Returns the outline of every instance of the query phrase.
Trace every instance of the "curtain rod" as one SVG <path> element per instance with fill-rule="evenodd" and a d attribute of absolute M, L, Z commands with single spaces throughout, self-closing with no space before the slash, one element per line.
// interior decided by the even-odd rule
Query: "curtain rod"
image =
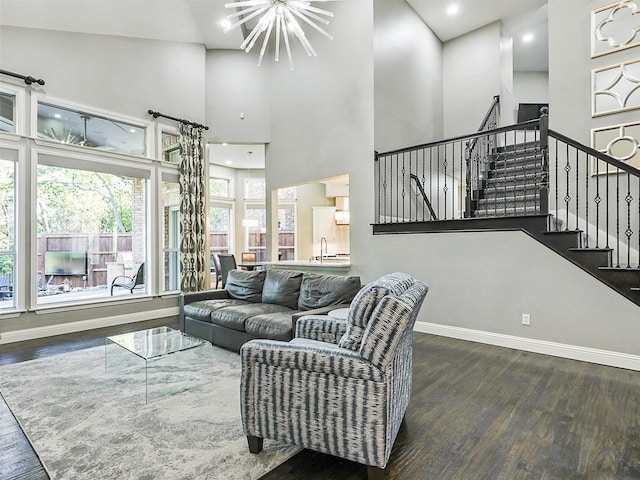
<path fill-rule="evenodd" d="M 206 129 L 204 130 L 209 130 L 208 126 L 182 119 L 162 114 L 163 113 L 152 111 L 154 110 L 148 110 L 148 114 L 152 115 L 155 118 L 162 117 L 166 118 L 196 127 Z"/>
<path fill-rule="evenodd" d="M 45 85 L 45 81 L 41 79 L 37 79 L 31 76 L 27 76 L 19 74 L 4 70 L 0 70 L 0 74 L 2 74 L 10 76 L 24 80 L 24 82 L 28 85 L 32 85 L 30 84 L 36 83 L 42 86 Z"/>

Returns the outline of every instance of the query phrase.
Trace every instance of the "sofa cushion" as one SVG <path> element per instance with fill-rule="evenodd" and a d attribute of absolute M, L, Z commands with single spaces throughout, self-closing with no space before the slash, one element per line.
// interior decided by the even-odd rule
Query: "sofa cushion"
<path fill-rule="evenodd" d="M 241 331 L 245 331 L 245 323 L 247 319 L 258 315 L 275 313 L 280 312 L 289 312 L 289 318 L 292 310 L 287 307 L 273 304 L 253 303 L 246 303 L 246 304 L 227 307 L 219 309 L 211 313 L 211 322 L 217 325 Z"/>
<path fill-rule="evenodd" d="M 266 271 L 256 271 L 230 270 L 227 278 L 226 289 L 230 297 L 255 303 L 261 303 L 262 292 L 265 279 Z"/>
<path fill-rule="evenodd" d="M 247 304 L 248 302 L 242 300 L 232 299 L 217 299 L 213 300 L 207 300 L 199 301 L 184 305 L 184 312 L 185 316 L 202 321 L 211 322 L 211 312 L 224 307 Z"/>
<path fill-rule="evenodd" d="M 339 342 L 340 347 L 347 348 L 358 351 L 360 348 L 363 335 L 368 323 L 371 318 L 374 311 L 383 298 L 387 295 L 399 296 L 412 285 L 414 281 L 412 277 L 405 273 L 393 273 L 384 276 L 368 284 L 360 290 L 352 301 L 347 319 L 347 330 Z"/>
<path fill-rule="evenodd" d="M 286 306 L 292 309 L 297 308 L 303 274 L 302 272 L 282 270 L 267 270 L 262 293 L 262 303 L 276 304 Z"/>
<path fill-rule="evenodd" d="M 304 273 L 302 280 L 298 305 L 298 309 L 303 310 L 307 310 L 345 303 L 350 303 L 361 287 L 360 278 L 356 276 L 337 276 L 308 273 Z"/>
<path fill-rule="evenodd" d="M 293 338 L 291 316 L 294 311 L 283 312 L 257 315 L 247 319 L 245 325 L 246 332 L 250 335 L 257 338 L 264 338 L 276 340 L 289 341 Z"/>

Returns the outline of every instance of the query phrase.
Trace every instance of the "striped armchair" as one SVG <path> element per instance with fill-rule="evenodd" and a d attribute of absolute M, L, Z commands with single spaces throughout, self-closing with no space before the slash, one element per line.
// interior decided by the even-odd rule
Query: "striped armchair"
<path fill-rule="evenodd" d="M 292 341 L 252 340 L 242 346 L 241 409 L 244 430 L 252 453 L 261 452 L 264 438 L 277 440 L 368 465 L 369 480 L 382 478 L 411 395 L 412 369 L 412 332 L 415 321 L 428 289 L 427 285 L 402 272 L 384 276 L 362 288 L 352 302 L 347 321 L 325 316 L 306 316 L 297 321 L 296 336 Z"/>

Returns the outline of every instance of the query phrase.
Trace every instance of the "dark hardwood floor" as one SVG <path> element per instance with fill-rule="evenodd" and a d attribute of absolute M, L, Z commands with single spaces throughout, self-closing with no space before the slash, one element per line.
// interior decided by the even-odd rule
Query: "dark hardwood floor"
<path fill-rule="evenodd" d="M 401 480 L 534 480 L 640 480 L 640 372 L 625 370 L 423 334 L 416 333 L 414 351 L 414 379 L 412 400 L 392 453 L 385 478 Z M 0 364 L 7 364 L 104 344 L 104 336 L 167 324 L 163 321 L 140 323 L 0 346 Z M 366 480 L 366 468 L 355 463 L 305 450 L 264 476 L 260 480 L 304 479 L 309 480 Z M 4 434 L 16 428 L 7 425 L 0 412 L 0 433 L 5 447 Z M 33 462 L 36 455 L 23 449 L 23 462 Z M 24 475 L 5 478 L 48 478 Z"/>

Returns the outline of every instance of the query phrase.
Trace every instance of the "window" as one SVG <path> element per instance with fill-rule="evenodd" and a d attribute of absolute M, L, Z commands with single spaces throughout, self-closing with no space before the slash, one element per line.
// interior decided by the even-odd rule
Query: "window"
<path fill-rule="evenodd" d="M 278 209 L 278 260 L 294 260 L 296 257 L 295 245 L 296 227 L 296 207 L 295 203 L 285 203 L 279 202 Z"/>
<path fill-rule="evenodd" d="M 161 147 L 162 153 L 162 160 L 168 162 L 176 164 L 180 164 L 181 158 L 181 154 L 180 137 L 178 133 L 172 132 L 162 131 Z"/>
<path fill-rule="evenodd" d="M 16 103 L 16 96 L 7 92 L 0 92 L 0 131 L 6 132 L 15 133 L 15 117 L 16 113 L 15 109 Z"/>
<path fill-rule="evenodd" d="M 16 162 L 0 158 L 0 309 L 5 308 L 11 308 L 15 307 L 14 296 L 14 274 L 16 261 L 15 240 L 15 178 Z"/>
<path fill-rule="evenodd" d="M 81 111 L 40 102 L 37 109 L 37 137 L 62 143 L 95 148 L 101 150 L 141 156 L 145 155 L 145 127 Z"/>
<path fill-rule="evenodd" d="M 146 194 L 148 171 L 88 160 L 81 162 L 43 153 L 38 159 L 37 178 L 37 286 L 38 304 L 62 301 L 68 302 L 81 301 L 91 298 L 109 296 L 112 282 L 119 276 L 133 277 L 146 259 Z M 113 294 L 130 294 L 129 289 L 115 288 Z M 69 167 L 79 164 L 83 166 L 85 170 Z M 134 292 L 146 293 L 146 288 Z"/>
<path fill-rule="evenodd" d="M 167 174 L 163 173 L 162 192 L 162 216 L 163 236 L 162 240 L 163 254 L 162 274 L 164 291 L 174 291 L 180 289 L 180 264 L 179 253 L 180 211 L 180 191 L 177 175 Z"/>
<path fill-rule="evenodd" d="M 243 225 L 245 232 L 245 239 L 246 251 L 256 253 L 257 261 L 266 261 L 266 210 L 264 204 L 245 204 L 245 213 L 243 221 Z"/>
<path fill-rule="evenodd" d="M 230 179 L 213 177 L 210 180 L 210 195 L 213 197 L 230 197 Z"/>
<path fill-rule="evenodd" d="M 260 199 L 264 201 L 266 197 L 266 186 L 264 178 L 245 178 L 245 188 L 244 199 Z"/>

